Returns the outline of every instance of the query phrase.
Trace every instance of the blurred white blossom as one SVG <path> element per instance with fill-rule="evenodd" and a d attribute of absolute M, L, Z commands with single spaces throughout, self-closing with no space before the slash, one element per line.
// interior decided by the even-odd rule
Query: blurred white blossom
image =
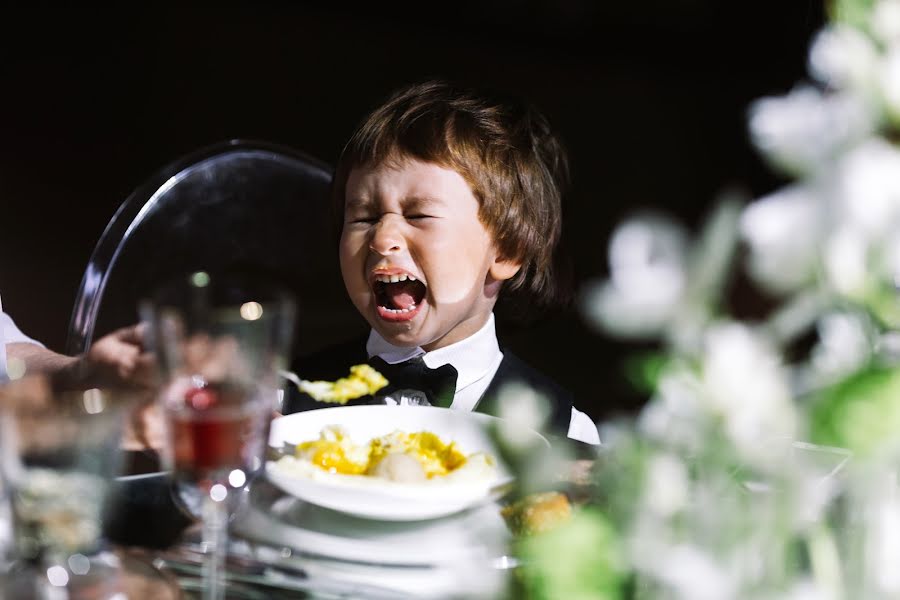
<path fill-rule="evenodd" d="M 665 557 L 659 557 L 653 567 L 659 580 L 669 585 L 675 594 L 673 597 L 682 600 L 719 600 L 735 598 L 734 582 L 727 572 L 717 562 L 714 557 L 696 547 L 684 544 L 670 548 Z"/>
<path fill-rule="evenodd" d="M 834 0 L 831 22 L 814 37 L 807 56 L 810 81 L 799 83 L 784 96 L 760 98 L 747 109 L 750 138 L 765 160 L 793 181 L 750 202 L 720 201 L 697 237 L 669 219 L 653 216 L 634 217 L 615 230 L 609 246 L 610 277 L 593 285 L 583 297 L 586 314 L 612 336 L 655 340 L 659 348 L 642 373 L 653 392 L 630 427 L 600 425 L 601 438 L 624 459 L 614 467 L 628 468 L 599 480 L 626 549 L 640 599 L 686 599 L 882 600 L 900 598 L 900 488 L 897 484 L 900 369 L 900 0 Z M 728 282 L 738 238 L 747 275 L 778 304 L 756 321 L 741 321 L 729 313 Z"/>
<path fill-rule="evenodd" d="M 871 537 L 868 551 L 877 584 L 882 591 L 894 593 L 900 593 L 900 570 L 896 567 L 900 562 L 900 502 L 896 496 L 896 486 L 892 494 L 886 494 L 871 515 L 876 521 L 872 530 L 876 534 Z"/>
<path fill-rule="evenodd" d="M 716 325 L 708 330 L 702 373 L 705 397 L 713 411 L 722 417 L 726 431 L 737 449 L 749 460 L 755 461 L 769 458 L 767 443 L 771 438 L 793 438 L 796 434 L 797 419 L 787 375 L 778 352 L 760 335 L 741 323 L 731 322 Z"/>
<path fill-rule="evenodd" d="M 900 225 L 900 150 L 881 138 L 871 138 L 848 153 L 840 162 L 838 170 L 838 210 L 837 221 L 844 225 L 858 226 L 868 237 L 877 239 Z"/>
<path fill-rule="evenodd" d="M 889 118 L 896 122 L 900 119 L 900 43 L 896 43 L 891 49 L 890 53 L 886 55 L 883 63 L 881 66 L 881 90 L 886 109 L 888 113 Z"/>
<path fill-rule="evenodd" d="M 741 235 L 749 246 L 748 267 L 750 274 L 762 285 L 769 290 L 780 293 L 793 291 L 811 283 L 817 274 L 825 225 L 821 207 L 821 198 L 808 186 L 797 185 L 784 188 L 751 204 L 745 209 L 740 222 Z"/>
<path fill-rule="evenodd" d="M 827 168 L 830 161 L 838 152 L 864 136 L 872 129 L 872 116 L 867 106 L 858 96 L 847 94 L 825 95 L 817 89 L 809 86 L 798 86 L 787 96 L 762 98 L 752 103 L 749 109 L 749 130 L 752 142 L 774 166 L 792 175 L 803 175 Z"/>
<path fill-rule="evenodd" d="M 698 452 L 704 441 L 698 433 L 708 416 L 701 402 L 701 383 L 694 373 L 686 368 L 682 367 L 671 369 L 662 375 L 658 384 L 656 394 L 639 413 L 637 422 L 639 431 L 651 439 L 657 440 L 669 447 L 690 453 Z"/>
<path fill-rule="evenodd" d="M 685 465 L 677 456 L 670 454 L 661 454 L 652 458 L 649 464 L 644 485 L 645 492 L 644 497 L 650 510 L 665 517 L 670 516 L 684 508 L 689 500 L 689 490 L 687 470 Z"/>
<path fill-rule="evenodd" d="M 900 1 L 896 0 L 879 0 L 874 5 L 871 16 L 871 27 L 874 34 L 881 43 L 890 45 L 900 43 Z"/>
<path fill-rule="evenodd" d="M 542 430 L 549 415 L 549 410 L 546 400 L 531 387 L 517 382 L 512 382 L 503 386 L 499 391 L 498 399 L 499 415 L 502 419 L 500 423 L 500 433 L 506 442 L 519 449 L 523 449 L 534 443 L 534 438 L 528 434 L 531 430 Z"/>
<path fill-rule="evenodd" d="M 883 246 L 883 267 L 888 279 L 894 287 L 900 290 L 900 230 L 895 230 L 885 242 Z"/>
<path fill-rule="evenodd" d="M 865 292 L 868 273 L 867 257 L 868 253 L 868 243 L 864 233 L 852 227 L 843 227 L 836 230 L 826 242 L 824 250 L 824 270 L 828 281 L 836 292 L 850 298 L 861 299 Z"/>
<path fill-rule="evenodd" d="M 809 52 L 809 68 L 812 75 L 823 83 L 836 88 L 856 88 L 860 90 L 872 89 L 875 84 L 879 57 L 877 48 L 865 33 L 848 25 L 836 24 L 825 28 L 815 36 Z"/>
<path fill-rule="evenodd" d="M 611 237 L 609 257 L 610 277 L 608 281 L 590 286 L 585 293 L 585 312 L 599 325 L 618 335 L 638 337 L 658 335 L 674 317 L 685 290 L 685 254 L 686 232 L 671 220 L 656 216 L 633 218 L 617 228 Z"/>
<path fill-rule="evenodd" d="M 784 597 L 784 600 L 837 600 L 834 595 L 827 592 L 819 588 L 813 581 L 805 579 L 794 584 Z"/>
<path fill-rule="evenodd" d="M 823 383 L 833 382 L 862 368 L 870 358 L 874 344 L 870 323 L 860 313 L 848 312 L 837 312 L 823 315 L 817 325 L 819 341 L 811 352 L 810 362 L 813 369 Z"/>

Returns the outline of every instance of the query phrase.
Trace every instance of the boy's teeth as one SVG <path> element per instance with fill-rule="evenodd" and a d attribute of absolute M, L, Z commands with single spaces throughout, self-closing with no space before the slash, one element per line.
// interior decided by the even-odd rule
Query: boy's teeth
<path fill-rule="evenodd" d="M 418 280 L 414 276 L 405 274 L 395 275 L 377 275 L 375 278 L 376 281 L 384 283 L 396 283 L 409 280 L 410 281 L 414 281 Z"/>
<path fill-rule="evenodd" d="M 413 311 L 417 308 L 414 304 L 404 309 L 393 309 L 385 307 L 384 308 L 385 311 L 396 314 L 408 313 Z"/>

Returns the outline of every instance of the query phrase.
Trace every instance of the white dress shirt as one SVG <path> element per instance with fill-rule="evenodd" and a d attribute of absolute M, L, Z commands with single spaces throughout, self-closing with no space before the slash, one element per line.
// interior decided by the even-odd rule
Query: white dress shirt
<path fill-rule="evenodd" d="M 455 394 L 450 409 L 472 411 L 490 384 L 503 359 L 496 335 L 494 316 L 491 314 L 488 320 L 480 330 L 471 336 L 459 342 L 428 352 L 420 347 L 400 347 L 392 345 L 373 329 L 370 333 L 366 347 L 368 357 L 378 356 L 390 364 L 395 364 L 421 355 L 426 365 L 433 369 L 449 363 L 455 367 L 458 373 Z M 597 426 L 587 415 L 573 407 L 567 437 L 594 445 L 600 443 Z"/>

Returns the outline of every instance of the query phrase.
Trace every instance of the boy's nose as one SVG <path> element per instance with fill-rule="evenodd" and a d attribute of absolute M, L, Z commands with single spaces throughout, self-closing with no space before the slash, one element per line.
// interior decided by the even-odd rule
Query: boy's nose
<path fill-rule="evenodd" d="M 396 253 L 402 250 L 404 243 L 402 237 L 394 226 L 388 223 L 381 221 L 376 227 L 369 245 L 370 250 L 381 255 L 387 255 Z"/>

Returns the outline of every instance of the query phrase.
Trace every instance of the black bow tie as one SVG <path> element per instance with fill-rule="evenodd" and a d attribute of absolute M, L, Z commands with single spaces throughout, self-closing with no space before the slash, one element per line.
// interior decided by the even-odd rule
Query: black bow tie
<path fill-rule="evenodd" d="M 454 397 L 458 371 L 449 363 L 435 369 L 428 367 L 421 356 L 416 357 L 397 364 L 390 364 L 376 356 L 369 359 L 369 364 L 387 378 L 389 384 L 377 392 L 376 397 L 381 399 L 390 396 L 396 399 L 396 392 L 403 390 L 412 390 L 419 391 L 425 394 L 429 404 L 448 408 L 452 402 Z"/>

